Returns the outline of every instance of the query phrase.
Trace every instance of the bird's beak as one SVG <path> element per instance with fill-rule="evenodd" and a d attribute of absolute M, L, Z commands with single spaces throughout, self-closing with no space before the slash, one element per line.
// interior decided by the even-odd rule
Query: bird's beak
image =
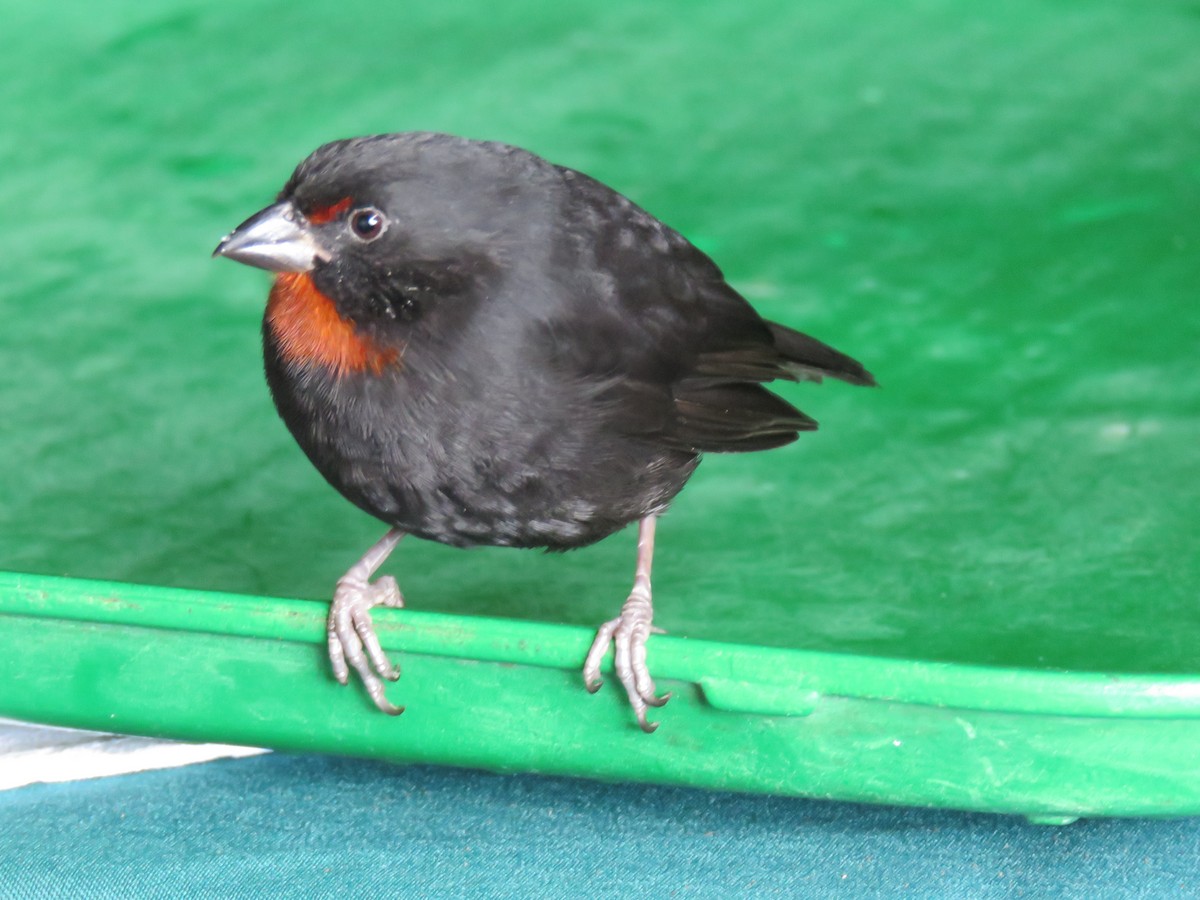
<path fill-rule="evenodd" d="M 330 259 L 332 254 L 316 241 L 307 223 L 290 202 L 284 201 L 265 208 L 241 224 L 218 244 L 213 253 L 213 257 L 222 256 L 249 265 L 276 272 L 304 272 L 312 270 L 318 262 Z"/>

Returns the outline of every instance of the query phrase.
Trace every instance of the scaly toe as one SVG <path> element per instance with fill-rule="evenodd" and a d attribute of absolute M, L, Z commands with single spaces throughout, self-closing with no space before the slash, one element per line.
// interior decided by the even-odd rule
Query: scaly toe
<path fill-rule="evenodd" d="M 341 641 L 332 628 L 328 632 L 327 639 L 328 653 L 334 677 L 343 686 L 348 684 L 349 671 Z"/>
<path fill-rule="evenodd" d="M 401 675 L 398 667 L 392 665 L 381 645 L 375 632 L 370 614 L 364 609 L 355 609 L 352 613 L 355 633 L 360 641 L 375 670 L 379 676 L 390 681 L 397 681 Z"/>
<path fill-rule="evenodd" d="M 348 684 L 350 668 L 355 671 L 376 706 L 388 715 L 398 715 L 404 709 L 389 702 L 385 695 L 384 679 L 395 682 L 400 676 L 400 669 L 391 664 L 374 630 L 370 610 L 373 605 L 393 605 L 400 595 L 393 579 L 385 576 L 373 585 L 349 576 L 339 581 L 328 619 L 328 647 L 331 666 L 335 679 L 343 685 Z"/>
<path fill-rule="evenodd" d="M 595 694 L 603 684 L 599 671 L 601 663 L 612 641 L 613 634 L 620 623 L 620 618 L 609 621 L 600 626 L 590 647 L 583 668 L 583 675 L 585 687 L 589 693 Z"/>
<path fill-rule="evenodd" d="M 363 682 L 369 696 L 379 710 L 391 716 L 397 716 L 404 712 L 404 707 L 394 705 L 386 698 L 384 683 L 377 677 L 372 674 L 368 677 L 364 677 Z"/>
<path fill-rule="evenodd" d="M 622 609 L 620 616 L 603 624 L 598 630 L 587 655 L 583 669 L 584 684 L 589 693 L 595 693 L 601 686 L 600 665 L 611 644 L 613 648 L 614 668 L 642 730 L 651 734 L 658 725 L 647 720 L 647 708 L 660 708 L 671 698 L 669 691 L 659 698 L 646 662 L 646 643 L 650 634 L 662 631 L 653 626 L 648 582 L 637 585 Z"/>
<path fill-rule="evenodd" d="M 389 608 L 404 608 L 404 602 L 396 579 L 388 574 L 380 577 L 369 587 L 372 606 L 381 606 Z"/>
<path fill-rule="evenodd" d="M 661 707 L 670 695 L 660 698 L 656 696 L 654 683 L 647 668 L 645 660 L 645 644 L 647 637 L 646 621 L 640 616 L 623 616 L 614 636 L 614 660 L 616 671 L 643 732 L 650 733 L 657 728 L 657 724 L 648 722 L 646 716 L 648 707 Z"/>

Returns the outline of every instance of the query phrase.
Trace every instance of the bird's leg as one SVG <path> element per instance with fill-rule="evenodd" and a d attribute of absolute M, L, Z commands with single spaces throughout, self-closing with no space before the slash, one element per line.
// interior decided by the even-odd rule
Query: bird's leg
<path fill-rule="evenodd" d="M 351 666 L 360 677 L 369 695 L 380 710 L 391 715 L 402 714 L 403 708 L 390 704 L 385 695 L 383 678 L 393 682 L 400 677 L 400 669 L 392 666 L 381 646 L 373 626 L 370 609 L 376 606 L 403 608 L 403 600 L 396 581 L 392 576 L 383 576 L 371 583 L 370 578 L 387 558 L 405 533 L 393 528 L 338 580 L 327 621 L 328 652 L 334 676 L 343 685 L 347 684 Z"/>
<path fill-rule="evenodd" d="M 620 681 L 626 692 L 641 728 L 649 734 L 659 726 L 646 720 L 648 706 L 661 707 L 670 698 L 670 694 L 659 697 L 646 663 L 646 643 L 651 632 L 663 633 L 652 625 L 651 568 L 653 554 L 656 516 L 651 514 L 642 519 L 639 526 L 636 572 L 633 588 L 618 617 L 603 624 L 598 630 L 584 664 L 583 677 L 588 691 L 594 693 L 602 685 L 598 669 L 610 643 L 614 645 L 614 665 Z"/>

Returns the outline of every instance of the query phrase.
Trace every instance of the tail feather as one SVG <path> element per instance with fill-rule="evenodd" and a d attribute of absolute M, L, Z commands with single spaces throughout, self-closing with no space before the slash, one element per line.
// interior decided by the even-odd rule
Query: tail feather
<path fill-rule="evenodd" d="M 773 322 L 767 322 L 777 349 L 786 360 L 786 369 L 798 380 L 821 381 L 823 377 L 832 377 L 852 384 L 864 386 L 876 386 L 876 379 L 858 361 L 812 337 Z"/>
<path fill-rule="evenodd" d="M 642 402 L 636 406 L 654 411 L 647 422 L 656 439 L 666 445 L 691 452 L 738 452 L 768 449 L 792 442 L 800 432 L 817 429 L 816 421 L 765 388 L 765 384 L 778 379 L 819 381 L 828 376 L 856 385 L 875 386 L 875 378 L 856 360 L 805 334 L 759 319 L 756 331 L 749 335 L 730 335 L 693 359 L 689 372 L 669 385 L 672 413 L 660 427 L 661 406 Z"/>
<path fill-rule="evenodd" d="M 768 449 L 795 441 L 798 432 L 817 429 L 817 422 L 798 410 L 786 401 L 757 384 L 739 383 L 713 384 L 697 379 L 677 386 L 674 399 L 676 416 L 671 429 L 676 442 L 688 449 L 721 452 Z"/>

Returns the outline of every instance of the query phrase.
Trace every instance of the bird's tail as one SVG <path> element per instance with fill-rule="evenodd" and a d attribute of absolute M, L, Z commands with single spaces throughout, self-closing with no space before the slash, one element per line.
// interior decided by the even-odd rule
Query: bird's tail
<path fill-rule="evenodd" d="M 810 336 L 773 322 L 767 322 L 777 349 L 786 360 L 785 368 L 795 379 L 819 382 L 825 377 L 832 377 L 852 384 L 864 386 L 876 386 L 877 382 L 872 374 L 858 361 Z"/>

